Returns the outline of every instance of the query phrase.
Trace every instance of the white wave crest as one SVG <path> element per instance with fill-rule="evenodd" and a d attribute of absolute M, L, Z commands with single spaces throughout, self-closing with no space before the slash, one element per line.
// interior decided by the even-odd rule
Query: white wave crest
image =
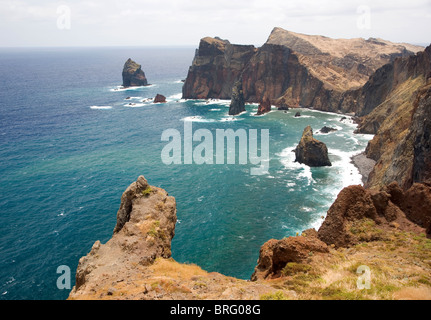
<path fill-rule="evenodd" d="M 105 110 L 112 109 L 112 106 L 90 106 L 90 109 L 97 110 Z"/>

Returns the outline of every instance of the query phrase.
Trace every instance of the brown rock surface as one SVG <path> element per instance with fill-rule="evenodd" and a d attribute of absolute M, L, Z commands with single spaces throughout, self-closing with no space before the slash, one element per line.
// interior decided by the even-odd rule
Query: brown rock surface
<path fill-rule="evenodd" d="M 102 283 L 105 278 L 115 278 L 119 280 L 134 276 L 138 270 L 134 267 L 151 265 L 157 257 L 167 258 L 171 257 L 171 241 L 174 235 L 176 219 L 176 206 L 175 199 L 171 197 L 162 189 L 150 186 L 144 177 L 140 176 L 137 181 L 131 184 L 122 195 L 120 207 L 117 214 L 117 221 L 112 238 L 105 244 L 101 244 L 98 240 L 93 246 L 89 254 L 80 259 L 76 274 L 76 284 L 72 292 L 72 296 L 76 294 L 86 294 Z"/>
<path fill-rule="evenodd" d="M 157 94 L 153 102 L 154 103 L 166 103 L 167 101 L 166 102 L 166 97 L 160 94 Z"/>
<path fill-rule="evenodd" d="M 259 105 L 257 113 L 257 115 L 262 115 L 271 111 L 271 102 L 267 97 L 266 99 L 262 101 Z"/>
<path fill-rule="evenodd" d="M 323 142 L 316 140 L 313 136 L 313 132 L 311 127 L 307 126 L 304 130 L 301 140 L 295 151 L 296 158 L 295 162 L 303 163 L 311 167 L 332 166 L 328 156 L 328 150 L 326 146 Z"/>
<path fill-rule="evenodd" d="M 245 111 L 245 101 L 243 93 L 242 85 L 242 81 L 236 81 L 233 87 L 232 92 L 232 98 L 229 110 L 229 115 L 237 115 Z"/>
<path fill-rule="evenodd" d="M 273 101 L 276 106 L 286 108 L 299 106 L 327 111 L 338 111 L 342 100 L 342 111 L 346 112 L 361 112 L 358 102 L 359 91 L 353 90 L 364 85 L 368 79 L 377 69 L 399 57 L 411 55 L 424 48 L 405 44 L 396 44 L 380 39 L 332 39 L 321 36 L 310 36 L 291 32 L 275 27 L 266 43 L 257 49 L 251 46 L 231 45 L 228 41 L 217 38 L 205 38 L 201 40 L 200 45 L 183 88 L 183 99 L 205 99 L 212 98 L 231 99 L 232 85 L 241 78 L 245 101 L 259 103 L 267 99 Z M 342 97 L 347 91 L 352 91 L 343 101 Z"/>
<path fill-rule="evenodd" d="M 425 203 L 425 199 L 430 203 L 430 188 L 421 184 L 421 192 L 415 190 L 405 193 L 396 185 L 391 184 L 385 191 L 372 191 L 364 189 L 362 186 L 350 186 L 342 190 L 328 212 L 326 218 L 318 231 L 318 238 L 327 244 L 337 247 L 348 247 L 358 243 L 384 239 L 384 234 L 383 230 L 390 228 L 393 223 L 403 230 L 419 233 L 424 231 L 428 227 L 431 215 L 430 210 L 425 211 L 417 204 L 413 207 L 405 204 L 415 202 L 418 197 Z M 417 222 L 422 221 L 422 225 Z"/>
<path fill-rule="evenodd" d="M 288 262 L 300 263 L 304 263 L 308 261 L 311 255 L 329 252 L 327 245 L 318 239 L 315 235 L 311 234 L 312 235 L 291 237 L 280 240 L 270 240 L 261 247 L 257 266 L 251 278 L 253 280 L 275 278 L 279 277 L 282 270 Z"/>
<path fill-rule="evenodd" d="M 232 45 L 229 41 L 218 38 L 214 38 L 206 37 L 201 40 L 191 67 L 189 68 L 188 75 L 183 86 L 183 99 L 208 99 L 212 98 L 221 99 L 231 99 L 232 89 L 234 84 L 239 78 L 243 69 L 255 52 L 255 47 L 251 45 Z"/>
<path fill-rule="evenodd" d="M 129 58 L 126 62 L 124 66 L 122 74 L 123 80 L 123 87 L 128 88 L 126 87 L 141 86 L 147 86 L 148 82 L 144 72 L 141 68 L 141 65 L 137 64 L 136 62 Z"/>

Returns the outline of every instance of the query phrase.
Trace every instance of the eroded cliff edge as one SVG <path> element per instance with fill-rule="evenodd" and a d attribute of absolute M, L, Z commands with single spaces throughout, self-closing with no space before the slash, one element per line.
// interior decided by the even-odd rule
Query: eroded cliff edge
<path fill-rule="evenodd" d="M 170 299 L 183 300 L 206 299 L 216 300 L 225 299 L 383 299 L 431 299 L 431 240 L 425 237 L 431 233 L 431 188 L 423 184 L 414 184 L 406 193 L 395 182 L 379 192 L 367 190 L 360 186 L 350 186 L 340 193 L 319 230 L 309 229 L 299 236 L 269 241 L 262 246 L 256 268 L 251 282 L 225 276 L 216 272 L 208 273 L 196 265 L 180 264 L 172 259 L 170 247 L 175 228 L 176 216 L 175 200 L 163 190 L 152 186 L 141 176 L 124 191 L 117 215 L 117 222 L 112 238 L 105 244 L 96 241 L 88 255 L 80 259 L 76 274 L 76 283 L 68 299 L 119 299 L 123 300 Z M 368 266 L 374 272 L 371 290 L 358 290 L 354 285 L 357 279 L 356 271 L 359 266 Z"/>
<path fill-rule="evenodd" d="M 350 106 L 348 101 L 354 105 L 356 99 L 343 99 L 343 95 L 347 92 L 356 90 L 364 86 L 368 79 L 376 70 L 400 57 L 413 55 L 424 49 L 413 45 L 392 43 L 381 39 L 335 39 L 319 36 L 311 36 L 287 31 L 280 28 L 274 28 L 265 44 L 259 48 L 252 46 L 234 45 L 225 40 L 209 37 L 202 39 L 183 87 L 183 99 L 231 99 L 233 84 L 241 80 L 245 102 L 261 103 L 266 100 L 279 107 L 303 107 L 334 112 L 351 108 L 353 113 L 357 107 Z M 362 111 L 358 110 L 360 116 Z"/>

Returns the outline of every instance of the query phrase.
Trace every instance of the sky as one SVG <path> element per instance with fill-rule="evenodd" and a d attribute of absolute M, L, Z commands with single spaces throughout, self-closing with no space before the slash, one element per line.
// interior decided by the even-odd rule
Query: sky
<path fill-rule="evenodd" d="M 106 0 L 102 1 L 86 0 L 53 1 L 49 0 L 0 0 L 0 47 L 29 47 L 113 46 L 198 46 L 200 39 L 207 36 L 218 36 L 233 43 L 261 46 L 267 39 L 272 29 L 278 27 L 299 33 L 323 35 L 334 38 L 380 38 L 392 41 L 426 45 L 431 43 L 431 0 L 344 0 L 213 0 Z"/>

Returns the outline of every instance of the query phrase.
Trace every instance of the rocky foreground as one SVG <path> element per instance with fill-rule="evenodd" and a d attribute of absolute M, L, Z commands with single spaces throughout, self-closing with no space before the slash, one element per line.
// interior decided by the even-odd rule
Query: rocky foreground
<path fill-rule="evenodd" d="M 423 184 L 415 184 L 405 193 L 395 182 L 379 192 L 368 191 L 361 186 L 352 186 L 343 190 L 331 207 L 321 228 L 317 231 L 313 229 L 307 230 L 301 235 L 280 240 L 270 240 L 262 246 L 255 271 L 250 281 L 239 280 L 216 273 L 209 273 L 194 265 L 176 263 L 171 257 L 171 241 L 174 235 L 176 216 L 175 199 L 167 194 L 165 190 L 150 186 L 143 175 L 124 192 L 117 216 L 117 223 L 112 238 L 105 244 L 96 242 L 88 255 L 80 259 L 76 275 L 76 284 L 68 299 L 172 299 L 183 300 L 208 299 L 431 299 L 431 240 L 426 237 L 431 235 L 431 188 Z M 356 286 L 358 266 L 369 266 L 372 275 L 371 290 L 358 290 Z"/>

